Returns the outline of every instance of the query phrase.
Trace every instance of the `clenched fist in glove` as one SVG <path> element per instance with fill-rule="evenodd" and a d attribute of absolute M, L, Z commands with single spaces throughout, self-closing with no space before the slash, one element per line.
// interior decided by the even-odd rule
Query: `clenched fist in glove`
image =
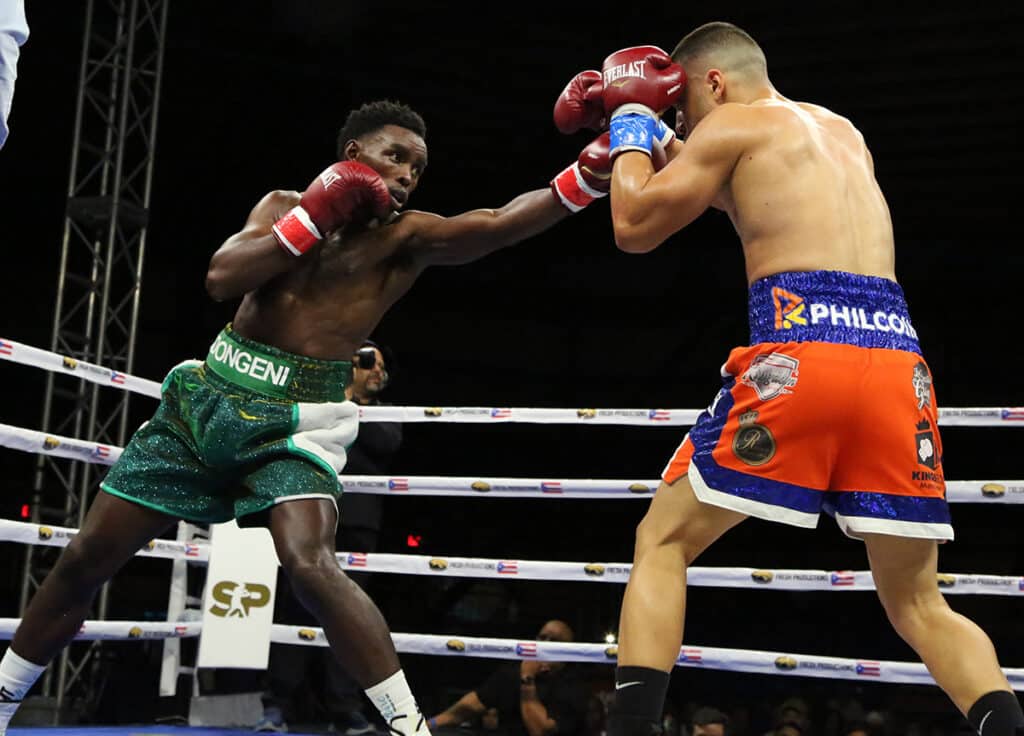
<path fill-rule="evenodd" d="M 619 50 L 606 58 L 602 67 L 602 102 L 604 110 L 610 115 L 610 159 L 627 150 L 636 150 L 650 154 L 655 140 L 661 140 L 667 127 L 659 118 L 660 114 L 675 103 L 683 92 L 686 82 L 685 71 L 663 50 L 655 46 L 636 46 Z"/>
<path fill-rule="evenodd" d="M 386 217 L 391 212 L 391 195 L 380 175 L 367 165 L 351 160 L 334 163 L 318 175 L 303 193 L 299 203 L 272 226 L 272 231 L 281 246 L 296 257 L 302 255 L 331 231 L 350 222 Z"/>
<path fill-rule="evenodd" d="M 609 133 L 605 132 L 596 138 L 581 151 L 576 161 L 561 172 L 551 182 L 552 191 L 563 205 L 572 212 L 578 212 L 596 199 L 607 195 L 611 182 L 611 167 L 609 157 Z"/>
<path fill-rule="evenodd" d="M 584 127 L 600 131 L 606 124 L 606 116 L 602 98 L 603 89 L 601 72 L 594 70 L 586 70 L 575 75 L 566 86 L 555 103 L 553 116 L 556 127 L 562 134 L 573 134 Z"/>

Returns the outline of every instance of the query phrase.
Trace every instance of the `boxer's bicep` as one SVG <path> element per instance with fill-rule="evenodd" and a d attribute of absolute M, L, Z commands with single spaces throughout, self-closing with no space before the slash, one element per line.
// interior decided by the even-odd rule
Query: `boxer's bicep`
<path fill-rule="evenodd" d="M 215 251 L 210 258 L 205 283 L 207 291 L 211 297 L 218 301 L 237 297 L 258 287 L 277 274 L 295 265 L 299 261 L 287 254 L 278 244 L 270 229 L 277 219 L 298 202 L 299 194 L 293 191 L 276 190 L 265 195 L 251 211 L 242 229 L 228 237 Z"/>

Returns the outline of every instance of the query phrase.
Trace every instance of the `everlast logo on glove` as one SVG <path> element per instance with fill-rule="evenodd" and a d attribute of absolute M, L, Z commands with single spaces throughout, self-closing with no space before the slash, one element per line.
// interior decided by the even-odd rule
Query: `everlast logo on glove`
<path fill-rule="evenodd" d="M 603 71 L 604 77 L 604 84 L 608 85 L 614 81 L 623 77 L 633 77 L 646 79 L 645 70 L 645 61 L 647 60 L 642 59 L 615 66 Z"/>
<path fill-rule="evenodd" d="M 342 178 L 333 168 L 328 168 L 319 174 L 320 181 L 325 189 L 330 187 L 335 182 Z"/>

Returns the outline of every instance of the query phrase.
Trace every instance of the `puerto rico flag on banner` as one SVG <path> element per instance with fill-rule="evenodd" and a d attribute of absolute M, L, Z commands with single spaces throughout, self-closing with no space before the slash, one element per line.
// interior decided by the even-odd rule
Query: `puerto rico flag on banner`
<path fill-rule="evenodd" d="M 541 484 L 541 491 L 544 493 L 549 493 L 558 494 L 562 493 L 561 483 L 558 481 L 543 481 Z"/>
<path fill-rule="evenodd" d="M 839 571 L 831 573 L 831 585 L 836 586 L 847 586 L 855 584 L 855 577 L 853 573 L 848 571 Z"/>
<path fill-rule="evenodd" d="M 872 661 L 858 661 L 856 665 L 856 674 L 864 676 L 881 676 L 880 663 Z"/>
<path fill-rule="evenodd" d="M 680 662 L 684 662 L 698 664 L 702 664 L 703 662 L 702 653 L 700 649 L 694 648 L 681 648 L 678 660 Z"/>
<path fill-rule="evenodd" d="M 507 408 L 492 408 L 490 414 L 491 417 L 497 419 L 507 419 L 511 417 L 511 409 Z"/>
<path fill-rule="evenodd" d="M 497 563 L 496 568 L 498 574 L 507 574 L 514 575 L 518 573 L 518 565 L 517 561 L 509 560 L 502 560 Z"/>
<path fill-rule="evenodd" d="M 353 567 L 367 567 L 367 555 L 363 553 L 350 553 L 347 558 L 348 564 Z"/>
<path fill-rule="evenodd" d="M 653 409 L 649 411 L 648 417 L 652 421 L 666 421 L 671 419 L 671 410 L 663 410 Z"/>
<path fill-rule="evenodd" d="M 186 557 L 199 557 L 199 546 L 196 544 L 187 543 L 184 548 Z"/>
<path fill-rule="evenodd" d="M 516 653 L 521 656 L 528 657 L 533 657 L 537 656 L 537 645 L 533 642 L 519 642 L 516 646 Z"/>
<path fill-rule="evenodd" d="M 409 491 L 409 486 L 408 479 L 404 478 L 393 478 L 388 480 L 388 488 L 393 491 Z"/>
<path fill-rule="evenodd" d="M 1001 413 L 1002 419 L 1005 421 L 1024 421 L 1024 407 L 1015 407 L 1013 408 L 1003 409 Z"/>
<path fill-rule="evenodd" d="M 111 375 L 110 379 L 113 384 L 124 385 L 126 378 L 125 374 L 114 371 L 111 371 Z"/>
<path fill-rule="evenodd" d="M 109 458 L 110 454 L 110 448 L 104 445 L 97 445 L 94 451 L 94 455 L 99 458 Z"/>
<path fill-rule="evenodd" d="M 5 355 L 10 356 L 13 352 L 13 345 L 5 341 L 0 340 L 0 355 Z"/>

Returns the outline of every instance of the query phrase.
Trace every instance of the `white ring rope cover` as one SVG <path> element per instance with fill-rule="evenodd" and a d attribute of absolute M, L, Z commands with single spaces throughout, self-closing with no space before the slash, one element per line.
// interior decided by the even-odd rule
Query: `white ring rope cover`
<path fill-rule="evenodd" d="M 516 497 L 559 498 L 647 498 L 658 488 L 658 480 L 563 479 L 497 478 L 430 476 L 391 477 L 390 476 L 340 475 L 345 492 L 379 494 L 401 493 L 407 495 Z M 0 446 L 32 453 L 109 465 L 119 458 L 123 448 L 0 424 Z M 951 503 L 1024 503 L 1024 480 L 1009 480 L 973 481 L 947 481 L 947 501 Z"/>
<path fill-rule="evenodd" d="M 703 409 L 634 409 L 470 407 L 376 406 L 360 408 L 360 421 L 394 422 L 523 423 L 648 426 L 692 426 Z M 131 391 L 156 398 L 160 397 L 160 384 L 97 365 L 6 339 L 0 337 L 0 359 L 70 375 L 99 384 Z M 1011 426 L 1024 427 L 1024 407 L 939 408 L 939 424 L 949 426 Z"/>
<path fill-rule="evenodd" d="M 627 583 L 631 571 L 632 563 L 539 561 L 339 551 L 336 555 L 340 568 L 359 572 L 405 574 L 431 576 L 584 582 Z M 870 571 L 840 571 L 721 567 L 691 567 L 687 572 L 688 586 L 786 590 L 793 591 L 871 591 L 875 589 Z M 1018 596 L 1024 597 L 1024 577 L 977 574 L 938 573 L 939 587 L 946 593 Z M 64 546 L 78 533 L 76 529 L 0 519 L 0 541 L 51 546 Z M 137 552 L 136 556 L 184 560 L 197 563 L 208 562 L 210 551 L 209 543 L 155 539 Z"/>
<path fill-rule="evenodd" d="M 682 646 L 676 662 L 677 666 L 777 675 L 790 675 L 881 682 L 935 684 L 922 663 L 857 659 L 776 652 L 708 647 Z M 569 643 L 444 635 L 391 633 L 398 653 L 450 656 L 464 656 L 514 660 L 533 659 L 545 661 L 615 663 L 617 655 L 616 645 L 589 643 Z M 144 640 L 194 637 L 202 634 L 201 622 L 163 623 L 136 621 L 86 621 L 75 638 L 82 640 Z M 328 646 L 321 628 L 273 624 L 271 631 L 271 642 L 315 646 Z M 1024 668 L 1003 668 L 1004 672 L 1014 690 L 1024 690 Z M 20 619 L 0 618 L 0 640 L 12 638 Z"/>

